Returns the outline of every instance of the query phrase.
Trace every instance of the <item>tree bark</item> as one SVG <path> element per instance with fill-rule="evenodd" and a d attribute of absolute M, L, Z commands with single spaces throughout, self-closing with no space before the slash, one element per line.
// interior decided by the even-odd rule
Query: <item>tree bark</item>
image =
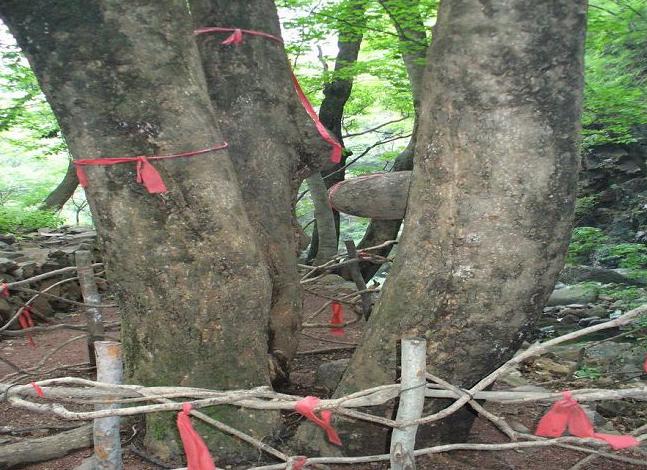
<path fill-rule="evenodd" d="M 346 76 L 347 69 L 356 63 L 363 38 L 366 19 L 365 15 L 369 2 L 365 0 L 350 0 L 345 6 L 344 18 L 346 18 L 345 27 L 340 28 L 338 39 L 338 53 L 336 57 L 334 70 L 331 81 L 324 86 L 324 98 L 321 104 L 319 114 L 320 121 L 330 130 L 337 140 L 343 147 L 342 128 L 342 121 L 344 108 L 351 95 L 354 78 Z M 340 163 L 325 168 L 321 173 L 327 188 L 345 179 L 345 170 L 336 171 L 345 166 L 347 157 L 344 151 Z M 313 228 L 311 243 L 307 258 L 311 260 L 316 259 L 320 235 L 317 221 Z M 331 208 L 335 223 L 335 246 L 339 243 L 340 217 L 337 211 Z M 327 240 L 323 242 L 328 246 L 332 245 L 332 240 Z"/>
<path fill-rule="evenodd" d="M 162 195 L 149 194 L 135 179 L 134 164 L 87 167 L 89 186 L 85 189 L 103 249 L 107 272 L 120 298 L 126 379 L 146 385 L 183 385 L 219 389 L 246 388 L 270 384 L 267 360 L 269 313 L 271 286 L 267 268 L 255 243 L 256 235 L 247 217 L 235 172 L 226 150 L 190 157 L 153 162 L 170 190 Z M 209 148 L 224 140 L 215 122 L 185 0 L 37 0 L 29 2 L 6 0 L 0 5 L 0 12 L 26 54 L 57 117 L 74 158 L 165 154 Z M 148 418 L 146 441 L 149 451 L 164 460 L 175 460 L 183 454 L 172 415 L 159 415 Z M 218 407 L 211 415 L 263 438 L 275 431 L 278 413 L 253 413 Z M 256 457 L 258 452 L 214 430 L 197 425 L 199 431 L 217 453 L 218 459 Z"/>
<path fill-rule="evenodd" d="M 49 436 L 24 440 L 19 442 L 0 446 L 0 468 L 10 468 L 21 465 L 41 462 L 62 457 L 73 451 L 92 447 L 92 438 L 93 424 L 85 424 L 77 428 Z"/>
<path fill-rule="evenodd" d="M 556 0 L 548 2 L 459 0 L 442 3 L 429 55 L 416 157 L 405 227 L 397 259 L 377 307 L 370 320 L 362 342 L 343 377 L 335 396 L 394 381 L 396 372 L 396 343 L 403 335 L 422 335 L 428 339 L 428 370 L 457 386 L 466 389 L 514 355 L 530 325 L 538 318 L 563 264 L 573 218 L 578 162 L 577 140 L 583 80 L 583 47 L 586 16 L 586 0 Z M 348 453 L 377 451 L 384 440 L 384 430 L 362 424 L 337 421 Z M 419 431 L 419 446 L 430 441 L 464 441 L 471 425 L 471 415 L 461 413 Z M 447 405 L 446 401 L 433 401 L 428 407 L 429 413 Z"/>
<path fill-rule="evenodd" d="M 396 159 L 392 171 L 412 171 L 414 152 L 417 140 L 418 125 L 422 95 L 422 87 L 429 39 L 420 12 L 420 0 L 380 0 L 380 3 L 391 19 L 398 34 L 400 51 L 405 65 L 410 83 L 415 115 L 412 136 L 406 148 Z M 358 245 L 360 249 L 378 245 L 390 240 L 396 239 L 402 224 L 402 218 L 393 220 L 371 220 L 362 239 Z M 363 262 L 360 266 L 364 278 L 368 281 L 380 268 L 376 264 Z M 393 248 L 392 244 L 374 253 L 384 257 L 388 256 Z"/>
<path fill-rule="evenodd" d="M 404 216 L 406 208 L 411 177 L 411 171 L 400 171 L 396 172 L 370 174 L 342 181 L 329 190 L 328 197 L 332 206 L 340 212 L 361 217 L 366 217 L 379 220 L 401 220 Z"/>
<path fill-rule="evenodd" d="M 314 206 L 314 211 L 318 226 L 319 239 L 317 254 L 313 264 L 318 266 L 324 264 L 335 256 L 338 250 L 338 244 L 335 232 L 335 223 L 328 198 L 327 188 L 320 173 L 315 173 L 307 179 L 307 183 Z"/>
<path fill-rule="evenodd" d="M 272 283 L 272 301 L 270 321 L 270 350 L 272 354 L 274 379 L 285 379 L 298 346 L 302 300 L 296 265 L 297 246 L 292 226 L 292 197 L 305 173 L 305 167 L 320 168 L 331 149 L 319 135 L 310 119 L 299 102 L 292 82 L 289 62 L 282 46 L 267 38 L 246 35 L 242 45 L 230 46 L 220 44 L 230 33 L 199 35 L 200 49 L 210 95 L 219 125 L 230 145 L 229 151 L 237 174 L 247 212 L 260 240 L 260 247 L 270 268 Z M 211 26 L 234 27 L 264 32 L 281 38 L 280 24 L 274 3 L 270 0 L 235 2 L 224 0 L 189 0 L 195 28 Z"/>
<path fill-rule="evenodd" d="M 60 211 L 66 203 L 73 195 L 78 185 L 78 180 L 74 166 L 71 161 L 63 179 L 59 184 L 44 200 L 40 207 L 41 210 Z"/>

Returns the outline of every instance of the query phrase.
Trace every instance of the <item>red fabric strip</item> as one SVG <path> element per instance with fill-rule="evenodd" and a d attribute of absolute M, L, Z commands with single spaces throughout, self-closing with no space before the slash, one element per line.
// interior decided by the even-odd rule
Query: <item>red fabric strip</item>
<path fill-rule="evenodd" d="M 639 441 L 634 437 L 629 435 L 615 435 L 595 433 L 593 426 L 585 412 L 568 390 L 563 393 L 563 399 L 554 403 L 547 413 L 543 416 L 538 424 L 535 434 L 539 436 L 548 437 L 559 437 L 565 432 L 567 427 L 570 434 L 577 437 L 598 439 L 606 442 L 615 450 L 633 447 L 639 445 Z"/>
<path fill-rule="evenodd" d="M 296 92 L 302 105 L 315 125 L 321 137 L 332 147 L 330 156 L 330 160 L 334 163 L 341 163 L 342 147 L 321 122 L 316 112 L 303 91 L 297 79 L 291 69 L 291 78 Z M 206 34 L 216 32 L 229 32 L 233 33 L 220 44 L 229 45 L 238 45 L 243 43 L 243 34 L 247 34 L 266 38 L 283 45 L 283 40 L 270 34 L 258 31 L 234 28 L 208 27 L 205 27 L 194 30 L 194 35 Z"/>
<path fill-rule="evenodd" d="M 149 161 L 198 156 L 214 151 L 226 149 L 228 146 L 227 142 L 216 146 L 199 150 L 173 154 L 161 155 L 125 157 L 107 157 L 92 159 L 80 159 L 73 162 L 76 167 L 77 176 L 80 184 L 84 188 L 88 186 L 88 179 L 84 169 L 85 166 L 105 166 L 129 163 L 136 163 L 136 168 L 137 182 L 144 185 L 148 192 L 152 194 L 164 193 L 168 191 L 160 174 Z"/>
<path fill-rule="evenodd" d="M 307 458 L 302 456 L 300 456 L 293 459 L 291 465 L 291 470 L 302 470 L 307 462 Z"/>
<path fill-rule="evenodd" d="M 307 418 L 310 421 L 322 428 L 326 433 L 328 441 L 336 445 L 341 446 L 342 444 L 341 440 L 336 432 L 330 423 L 332 414 L 329 410 L 324 410 L 320 413 L 321 417 L 316 416 L 314 410 L 320 402 L 319 398 L 312 396 L 308 396 L 295 403 L 295 411 Z"/>
<path fill-rule="evenodd" d="M 45 398 L 45 395 L 42 389 L 39 385 L 34 382 L 31 382 L 32 387 L 35 389 L 37 395 L 42 398 Z"/>
<path fill-rule="evenodd" d="M 203 440 L 193 427 L 189 416 L 192 406 L 188 403 L 183 403 L 183 409 L 177 414 L 177 425 L 184 448 L 187 461 L 188 470 L 216 470 L 216 467 L 206 445 Z"/>
<path fill-rule="evenodd" d="M 34 323 L 31 314 L 31 310 L 28 306 L 24 306 L 22 311 L 18 318 L 19 324 L 23 330 L 25 329 L 34 327 Z M 28 344 L 32 347 L 36 347 L 34 340 L 30 333 L 26 333 L 27 341 L 28 339 Z"/>
<path fill-rule="evenodd" d="M 344 330 L 343 326 L 335 326 L 338 325 L 343 325 L 344 321 L 344 312 L 342 304 L 338 302 L 331 302 L 331 309 L 332 313 L 330 322 L 331 326 L 330 333 L 335 336 L 344 336 Z"/>
<path fill-rule="evenodd" d="M 9 288 L 7 283 L 1 283 L 0 286 L 0 297 L 3 298 L 9 298 Z"/>

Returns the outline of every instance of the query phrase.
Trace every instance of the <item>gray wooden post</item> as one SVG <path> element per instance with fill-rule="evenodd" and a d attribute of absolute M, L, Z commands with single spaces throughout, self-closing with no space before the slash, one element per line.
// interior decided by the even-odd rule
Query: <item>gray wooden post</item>
<path fill-rule="evenodd" d="M 415 337 L 402 339 L 401 356 L 401 382 L 399 404 L 396 420 L 400 422 L 418 419 L 422 416 L 426 389 L 426 340 L 422 338 Z M 394 429 L 392 434 L 390 450 L 391 458 L 390 457 L 391 470 L 414 470 L 416 467 L 413 453 L 415 445 L 415 441 L 418 425 L 414 425 Z"/>
<path fill-rule="evenodd" d="M 104 329 L 101 309 L 92 307 L 92 305 L 101 305 L 101 297 L 98 291 L 93 269 L 91 252 L 84 250 L 75 251 L 75 258 L 79 282 L 84 303 L 90 305 L 85 307 L 86 320 L 89 336 L 87 341 L 88 347 L 89 359 L 91 366 L 96 366 L 94 346 L 94 343 L 103 339 Z"/>
<path fill-rule="evenodd" d="M 120 420 L 118 416 L 94 419 L 94 445 L 95 469 L 100 470 L 122 470 L 123 468 L 120 438 Z M 95 345 L 97 369 L 97 381 L 114 384 L 121 384 L 123 375 L 122 352 L 121 343 L 110 341 L 97 341 Z M 110 405 L 95 405 L 96 410 L 118 408 L 116 404 Z"/>

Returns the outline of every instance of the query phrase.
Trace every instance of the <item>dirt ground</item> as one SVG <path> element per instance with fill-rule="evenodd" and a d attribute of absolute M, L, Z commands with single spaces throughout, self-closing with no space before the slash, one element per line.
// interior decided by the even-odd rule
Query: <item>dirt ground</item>
<path fill-rule="evenodd" d="M 583 453 L 555 447 L 550 448 L 486 452 L 462 451 L 419 458 L 417 462 L 420 469 L 447 469 L 451 470 L 486 469 L 507 469 L 522 470 L 569 469 L 587 455 Z M 353 350 L 349 346 L 359 341 L 363 327 L 362 321 L 345 328 L 344 337 L 332 336 L 327 328 L 313 328 L 305 330 L 300 340 L 300 354 L 295 361 L 290 384 L 282 391 L 292 393 L 324 397 L 327 390 L 315 387 L 315 373 L 319 364 L 351 356 Z M 79 331 L 57 330 L 33 335 L 36 346 L 31 347 L 24 338 L 0 339 L 0 356 L 25 369 L 35 366 L 44 356 L 63 343 L 83 334 Z M 61 427 L 69 427 L 71 423 L 47 416 L 12 408 L 6 403 L 0 403 L 0 427 L 11 427 L 14 433 L 0 432 L 0 445 L 15 442 L 20 439 L 44 436 L 59 431 Z M 126 423 L 122 428 L 122 441 L 124 448 L 124 469 L 143 470 L 166 468 L 138 455 L 143 429 L 141 422 Z M 489 410 L 504 417 L 511 423 L 533 430 L 539 417 L 546 411 L 546 407 L 533 405 L 507 406 L 487 404 Z M 87 348 L 84 338 L 73 342 L 47 359 L 43 370 L 48 370 L 68 364 L 87 362 Z M 92 454 L 91 448 L 75 452 L 57 460 L 21 467 L 33 470 L 51 470 L 72 469 Z M 500 443 L 509 441 L 490 422 L 479 418 L 475 423 L 470 438 L 472 443 Z M 331 312 L 327 309 L 315 317 L 311 316 L 326 300 L 308 293 L 305 300 L 304 321 L 327 322 Z M 639 466 L 598 458 L 589 465 L 580 468 L 614 470 L 639 468 Z M 58 370 L 50 373 L 34 375 L 35 379 L 69 375 L 92 378 L 92 373 L 77 370 L 72 373 Z M 344 470 L 351 469 L 364 470 L 389 468 L 386 463 L 357 465 L 331 466 L 327 468 Z M 53 323 L 83 323 L 82 314 L 71 313 Z M 644 450 L 624 450 L 620 454 L 647 461 Z M 15 371 L 0 361 L 0 382 L 7 382 L 6 376 Z M 323 353 L 305 353 L 325 348 L 347 348 Z M 113 311 L 107 314 L 107 321 L 119 319 L 117 313 Z M 568 384 L 551 383 L 550 387 L 558 391 Z M 292 418 L 287 424 L 295 423 Z"/>

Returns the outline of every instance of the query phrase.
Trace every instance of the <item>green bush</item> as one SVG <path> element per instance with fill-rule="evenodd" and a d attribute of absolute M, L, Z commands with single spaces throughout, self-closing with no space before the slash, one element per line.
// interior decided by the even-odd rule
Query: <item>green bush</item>
<path fill-rule="evenodd" d="M 578 227 L 573 230 L 566 260 L 570 264 L 585 264 L 590 260 L 595 251 L 604 245 L 608 238 L 599 228 L 589 227 Z"/>
<path fill-rule="evenodd" d="M 0 232 L 8 233 L 25 232 L 36 230 L 40 228 L 55 228 L 63 224 L 63 220 L 58 214 L 53 212 L 35 209 L 12 207 L 2 207 L 0 210 Z"/>
<path fill-rule="evenodd" d="M 627 243 L 622 243 L 605 247 L 604 250 L 600 250 L 599 261 L 603 264 L 610 264 L 615 263 L 619 268 L 638 269 L 642 269 L 647 268 L 647 247 L 641 244 Z"/>

